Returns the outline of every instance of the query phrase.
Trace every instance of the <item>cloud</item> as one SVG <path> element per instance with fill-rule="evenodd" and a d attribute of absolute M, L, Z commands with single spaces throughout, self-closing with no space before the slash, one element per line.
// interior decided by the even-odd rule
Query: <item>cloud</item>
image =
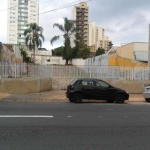
<path fill-rule="evenodd" d="M 148 25 L 150 22 L 150 10 L 149 12 L 150 1 L 148 0 L 112 0 L 93 0 L 88 2 L 89 8 L 89 22 L 94 21 L 92 20 L 96 21 L 97 26 L 100 26 L 104 28 L 106 33 L 110 38 L 113 41 L 114 45 L 118 45 L 121 43 L 126 43 L 135 42 L 137 41 L 144 42 L 148 41 Z M 71 16 L 73 7 L 69 7 L 67 8 L 61 9 L 47 13 L 44 14 L 39 16 L 40 24 L 38 24 L 44 28 L 45 43 L 44 41 L 43 47 L 45 47 L 48 49 L 63 45 L 63 38 L 62 38 L 53 44 L 55 45 L 52 47 L 49 42 L 52 37 L 56 35 L 60 35 L 63 33 L 56 28 L 52 28 L 54 23 L 59 23 L 63 24 L 63 17 L 67 17 L 71 19 Z M 74 2 L 78 3 L 80 1 L 74 0 L 49 0 L 51 1 L 45 0 L 39 0 L 40 6 L 40 13 L 44 12 L 58 8 L 60 8 L 70 3 L 75 4 Z M 6 43 L 7 31 L 7 11 L 2 12 L 0 11 L 1 24 L 0 25 L 0 41 Z M 0 10 L 7 8 L 7 1 L 5 0 L 1 0 Z"/>

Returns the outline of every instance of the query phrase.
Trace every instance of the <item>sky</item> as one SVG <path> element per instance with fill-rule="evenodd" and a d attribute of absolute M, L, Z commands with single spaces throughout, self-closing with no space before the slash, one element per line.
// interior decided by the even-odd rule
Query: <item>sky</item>
<path fill-rule="evenodd" d="M 89 8 L 89 22 L 96 21 L 96 26 L 105 28 L 105 35 L 111 39 L 114 46 L 118 46 L 118 45 L 127 43 L 136 42 L 148 42 L 149 35 L 150 13 L 150 0 L 94 0 L 87 1 Z M 39 26 L 42 26 L 44 30 L 43 34 L 45 38 L 45 40 L 42 46 L 43 48 L 47 48 L 49 50 L 63 45 L 63 38 L 61 38 L 56 42 L 54 42 L 53 47 L 50 43 L 51 38 L 56 35 L 62 35 L 62 32 L 57 28 L 53 28 L 53 23 L 58 23 L 63 24 L 63 18 L 66 17 L 69 19 L 73 19 L 71 17 L 73 6 L 61 9 L 40 15 L 39 16 Z M 69 4 L 72 5 L 77 5 L 81 0 L 39 0 L 39 11 L 40 13 L 56 9 Z M 8 23 L 7 18 L 7 10 L 1 11 L 2 10 L 7 9 L 7 0 L 0 0 L 0 42 L 7 43 L 7 27 Z"/>

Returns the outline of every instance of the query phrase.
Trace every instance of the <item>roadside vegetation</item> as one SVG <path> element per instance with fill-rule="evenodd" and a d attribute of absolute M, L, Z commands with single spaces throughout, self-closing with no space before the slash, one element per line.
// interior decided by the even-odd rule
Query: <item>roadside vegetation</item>
<path fill-rule="evenodd" d="M 33 55 L 33 61 L 35 64 L 35 48 L 42 47 L 42 42 L 44 42 L 44 38 L 45 39 L 43 35 L 43 28 L 39 26 L 35 23 L 29 23 L 31 24 L 27 24 L 27 28 L 28 27 L 24 32 L 26 46 L 28 47 L 31 52 L 32 50 L 34 54 Z"/>
<path fill-rule="evenodd" d="M 26 51 L 26 49 L 25 51 L 23 47 L 18 48 L 20 49 L 20 52 L 23 59 L 23 62 L 28 63 L 32 63 L 31 58 L 32 57 L 29 57 Z"/>
<path fill-rule="evenodd" d="M 54 42 L 60 38 L 60 36 L 63 36 L 64 38 L 64 46 L 59 47 L 52 50 L 52 55 L 55 56 L 62 56 L 66 61 L 66 66 L 70 60 L 71 61 L 74 58 L 81 58 L 85 59 L 89 57 L 90 55 L 90 49 L 84 43 L 83 39 L 79 36 L 79 31 L 80 33 L 81 29 L 77 29 L 76 26 L 76 21 L 74 20 L 69 20 L 69 19 L 65 17 L 64 20 L 64 24 L 62 25 L 63 24 L 54 23 L 53 27 L 57 27 L 59 30 L 63 32 L 63 35 L 57 35 L 53 37 L 50 41 L 51 44 L 53 45 Z M 71 45 L 71 41 L 74 42 L 75 46 L 75 47 L 72 48 Z"/>
<path fill-rule="evenodd" d="M 53 27 L 57 27 L 59 30 L 63 32 L 63 34 L 61 35 L 55 35 L 55 36 L 51 38 L 50 43 L 52 46 L 55 41 L 57 41 L 62 36 L 64 39 L 64 44 L 60 47 L 58 47 L 54 49 L 52 49 L 52 56 L 62 56 L 65 61 L 66 61 L 66 65 L 68 65 L 69 61 L 71 62 L 73 58 L 80 58 L 85 59 L 90 57 L 91 55 L 90 48 L 85 44 L 83 39 L 80 35 L 80 34 L 82 31 L 82 29 L 78 28 L 76 28 L 76 21 L 74 20 L 69 20 L 66 16 L 64 19 L 64 24 L 54 23 Z M 23 58 L 23 62 L 34 62 L 35 64 L 35 48 L 42 47 L 42 43 L 43 43 L 45 39 L 43 35 L 43 28 L 35 23 L 31 23 L 26 25 L 28 28 L 24 31 L 25 41 L 26 45 L 30 51 L 33 51 L 33 58 L 28 57 L 26 51 L 22 48 L 20 48 L 21 54 L 21 55 Z M 98 48 L 95 54 L 96 56 L 101 55 L 105 53 L 105 50 L 102 48 Z M 71 42 L 73 43 L 74 47 L 71 47 Z"/>

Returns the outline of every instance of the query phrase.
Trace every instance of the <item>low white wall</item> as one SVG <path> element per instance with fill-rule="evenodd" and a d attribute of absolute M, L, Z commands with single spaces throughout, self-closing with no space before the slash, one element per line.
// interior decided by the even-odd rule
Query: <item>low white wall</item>
<path fill-rule="evenodd" d="M 85 65 L 85 59 L 84 61 L 81 57 L 81 59 L 73 59 L 72 62 L 73 65 L 83 65 L 81 66 Z"/>

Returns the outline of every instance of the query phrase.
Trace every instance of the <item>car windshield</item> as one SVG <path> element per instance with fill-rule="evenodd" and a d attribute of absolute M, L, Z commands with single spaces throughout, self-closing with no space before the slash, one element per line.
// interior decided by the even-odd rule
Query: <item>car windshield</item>
<path fill-rule="evenodd" d="M 73 79 L 70 83 L 70 85 L 74 84 L 75 83 L 77 79 Z"/>

